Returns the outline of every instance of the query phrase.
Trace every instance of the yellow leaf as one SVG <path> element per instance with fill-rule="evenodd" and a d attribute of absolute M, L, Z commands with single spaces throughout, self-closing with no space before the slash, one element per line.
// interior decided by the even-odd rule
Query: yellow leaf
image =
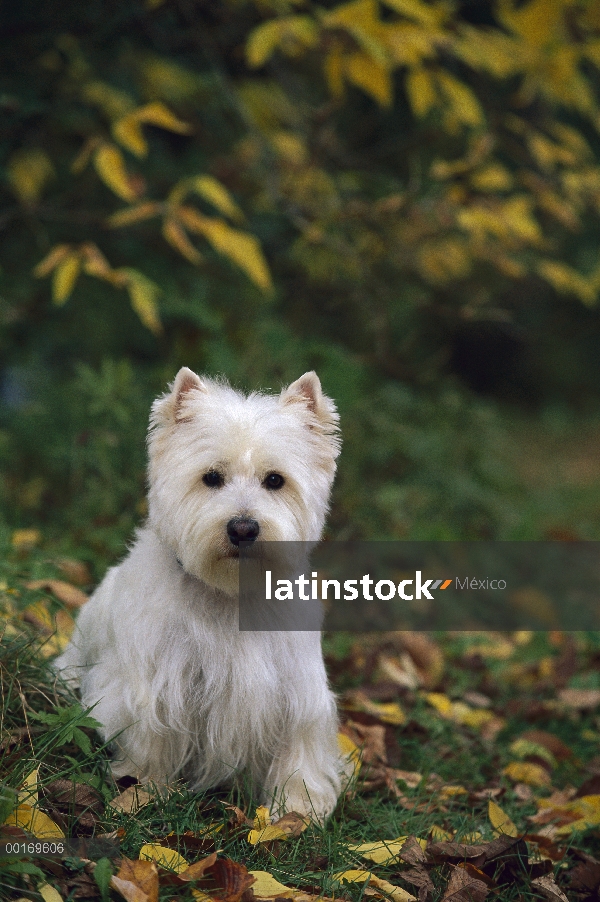
<path fill-rule="evenodd" d="M 494 828 L 494 832 L 500 835 L 507 835 L 516 838 L 519 834 L 515 825 L 500 807 L 491 798 L 488 802 L 488 816 L 491 823 Z"/>
<path fill-rule="evenodd" d="M 257 286 L 266 291 L 273 288 L 269 271 L 258 241 L 254 236 L 231 228 L 227 223 L 220 219 L 204 217 L 198 217 L 196 221 L 197 231 L 201 232 L 217 251 L 226 256 L 240 267 Z"/>
<path fill-rule="evenodd" d="M 487 192 L 506 191 L 511 189 L 513 185 L 513 177 L 505 167 L 497 163 L 493 163 L 479 170 L 472 174 L 470 179 L 472 186 L 481 191 Z"/>
<path fill-rule="evenodd" d="M 451 798 L 460 795 L 468 794 L 468 792 L 463 786 L 459 785 L 451 785 L 449 784 L 442 787 L 439 792 L 440 797 L 444 799 Z"/>
<path fill-rule="evenodd" d="M 79 253 L 74 251 L 70 251 L 54 270 L 52 282 L 52 294 L 54 303 L 60 306 L 66 302 L 73 290 L 81 269 L 81 258 Z"/>
<path fill-rule="evenodd" d="M 337 882 L 360 883 L 367 881 L 372 876 L 370 871 L 359 869 L 349 869 L 332 875 L 332 879 Z"/>
<path fill-rule="evenodd" d="M 555 756 L 548 748 L 538 743 L 523 738 L 519 738 L 510 744 L 510 753 L 521 759 L 534 756 L 546 761 L 551 768 L 556 767 L 557 763 Z"/>
<path fill-rule="evenodd" d="M 175 850 L 154 843 L 143 845 L 139 853 L 139 859 L 153 861 L 160 866 L 178 874 L 190 867 L 186 859 Z"/>
<path fill-rule="evenodd" d="M 26 802 L 33 807 L 38 803 L 38 781 L 39 765 L 26 778 L 21 788 L 18 793 L 18 798 L 20 804 Z"/>
<path fill-rule="evenodd" d="M 418 117 L 423 119 L 436 103 L 437 95 L 434 81 L 429 71 L 420 67 L 410 69 L 407 75 L 405 85 L 409 102 L 413 112 Z"/>
<path fill-rule="evenodd" d="M 45 902 L 63 902 L 63 898 L 60 894 L 55 888 L 48 884 L 44 882 L 38 889 L 39 894 L 41 895 Z"/>
<path fill-rule="evenodd" d="M 115 88 L 104 82 L 97 80 L 98 81 L 87 82 L 83 87 L 82 92 L 82 96 L 84 100 L 101 108 L 105 115 L 111 120 L 120 118 L 128 113 L 135 105 L 133 98 L 127 93 Z"/>
<path fill-rule="evenodd" d="M 126 208 L 111 215 L 106 221 L 110 227 L 115 228 L 131 225 L 149 218 L 160 214 L 163 209 L 162 205 L 156 202 L 148 201 L 132 207 Z"/>
<path fill-rule="evenodd" d="M 349 759 L 354 767 L 354 774 L 357 774 L 360 769 L 361 763 L 361 752 L 358 746 L 345 734 L 339 731 L 337 735 L 338 746 L 343 756 Z"/>
<path fill-rule="evenodd" d="M 157 298 L 160 292 L 160 288 L 136 269 L 124 268 L 116 272 L 125 276 L 125 284 L 129 294 L 132 306 L 144 325 L 155 334 L 160 334 L 162 327 L 158 311 Z"/>
<path fill-rule="evenodd" d="M 287 840 L 288 836 L 285 832 L 275 825 L 269 825 L 258 829 L 254 829 L 250 831 L 247 838 L 249 843 L 253 845 L 275 840 Z"/>
<path fill-rule="evenodd" d="M 193 178 L 189 180 L 189 189 L 195 191 L 222 213 L 233 220 L 240 221 L 244 220 L 244 215 L 227 190 L 220 182 L 211 176 L 207 175 L 201 175 Z"/>
<path fill-rule="evenodd" d="M 179 134 L 189 134 L 192 130 L 190 125 L 173 114 L 166 105 L 159 101 L 154 101 L 136 110 L 135 114 L 140 122 L 152 125 Z"/>
<path fill-rule="evenodd" d="M 35 529 L 18 529 L 13 531 L 11 538 L 11 544 L 14 549 L 19 550 L 30 548 L 38 544 L 41 540 L 41 534 L 39 530 Z"/>
<path fill-rule="evenodd" d="M 258 806 L 254 818 L 254 829 L 259 830 L 265 828 L 271 824 L 271 817 L 269 809 L 265 806 Z"/>
<path fill-rule="evenodd" d="M 269 872 L 256 870 L 248 872 L 256 879 L 252 887 L 254 898 L 261 899 L 266 899 L 279 897 L 282 898 L 293 898 L 295 891 L 276 880 Z"/>
<path fill-rule="evenodd" d="M 149 55 L 144 57 L 140 65 L 140 69 L 144 84 L 145 94 L 152 99 L 160 98 L 177 104 L 193 99 L 202 88 L 203 81 L 201 76 L 168 59 L 159 56 Z"/>
<path fill-rule="evenodd" d="M 57 824 L 50 819 L 47 815 L 28 804 L 23 803 L 18 806 L 5 821 L 5 825 L 20 827 L 37 838 L 41 839 L 64 838 L 64 834 Z"/>
<path fill-rule="evenodd" d="M 538 787 L 550 785 L 551 781 L 548 772 L 540 765 L 529 762 L 512 762 L 503 769 L 503 773 L 512 781 Z"/>
<path fill-rule="evenodd" d="M 280 47 L 287 55 L 296 56 L 305 48 L 316 45 L 318 38 L 318 29 L 314 20 L 308 16 L 287 16 L 270 20 L 259 25 L 251 32 L 246 47 L 246 58 L 249 65 L 254 68 L 261 67 L 269 60 L 276 48 Z"/>
<path fill-rule="evenodd" d="M 169 217 L 164 220 L 162 231 L 163 236 L 170 245 L 180 252 L 182 256 L 194 265 L 200 265 L 203 259 L 202 254 L 194 247 L 182 226 L 176 219 Z"/>
<path fill-rule="evenodd" d="M 442 4 L 434 6 L 429 5 L 419 0 L 384 0 L 386 6 L 390 7 L 402 15 L 419 23 L 427 28 L 434 28 L 440 25 L 447 15 L 447 8 Z"/>
<path fill-rule="evenodd" d="M 406 890 L 372 874 L 369 883 L 369 888 L 375 888 L 379 890 L 381 894 L 388 898 L 392 899 L 396 902 L 417 902 L 416 898 Z"/>
<path fill-rule="evenodd" d="M 483 115 L 478 99 L 469 87 L 444 70 L 440 69 L 436 71 L 436 78 L 441 89 L 446 96 L 458 121 L 468 126 L 476 127 L 483 123 Z"/>
<path fill-rule="evenodd" d="M 586 278 L 566 264 L 551 260 L 538 262 L 537 269 L 538 273 L 560 293 L 573 294 L 588 306 L 593 304 L 596 300 L 597 292 L 593 284 Z"/>
<path fill-rule="evenodd" d="M 502 0 L 499 4 L 499 17 L 502 23 L 524 40 L 525 44 L 533 48 L 542 47 L 552 39 L 559 39 L 562 35 L 562 29 L 564 12 L 567 4 L 558 0 L 529 0 L 525 3 L 517 5 L 513 0 Z"/>
<path fill-rule="evenodd" d="M 452 712 L 452 702 L 446 695 L 441 693 L 430 692 L 423 694 L 428 703 L 434 707 L 442 716 L 449 717 Z"/>
<path fill-rule="evenodd" d="M 125 148 L 135 155 L 141 158 L 147 155 L 148 148 L 147 143 L 142 131 L 141 125 L 138 116 L 133 112 L 118 120 L 113 124 L 112 131 L 114 138 Z"/>
<path fill-rule="evenodd" d="M 38 601 L 24 608 L 22 613 L 23 619 L 34 626 L 41 634 L 49 635 L 53 632 L 54 624 L 50 613 L 44 601 Z"/>
<path fill-rule="evenodd" d="M 435 824 L 430 830 L 430 834 L 432 842 L 450 841 L 454 835 L 443 828 Z"/>
<path fill-rule="evenodd" d="M 26 149 L 15 152 L 9 159 L 7 165 L 7 173 L 8 179 L 17 196 L 23 203 L 30 204 L 37 201 L 47 183 L 56 173 L 49 157 L 42 149 Z"/>
<path fill-rule="evenodd" d="M 399 860 L 399 854 L 407 838 L 406 836 L 402 836 L 395 839 L 349 845 L 348 850 L 358 854 L 378 864 L 387 865 Z M 424 850 L 427 844 L 425 840 L 417 840 Z"/>
<path fill-rule="evenodd" d="M 370 54 L 360 51 L 346 56 L 344 63 L 344 72 L 347 79 L 372 97 L 383 107 L 391 106 L 393 98 L 392 82 L 390 73 L 387 67 L 373 58 Z"/>
<path fill-rule="evenodd" d="M 130 203 L 136 199 L 136 193 L 131 186 L 123 157 L 119 149 L 111 144 L 103 143 L 96 151 L 94 155 L 94 166 L 100 178 L 117 196 Z"/>
<path fill-rule="evenodd" d="M 344 58 L 339 41 L 334 41 L 331 48 L 324 58 L 324 71 L 327 84 L 332 97 L 338 100 L 343 97 L 344 91 L 344 81 L 343 77 L 344 67 Z"/>
<path fill-rule="evenodd" d="M 246 46 L 246 59 L 250 67 L 257 68 L 263 66 L 269 59 L 279 44 L 285 31 L 285 19 L 273 19 L 262 23 L 252 30 L 249 36 Z"/>

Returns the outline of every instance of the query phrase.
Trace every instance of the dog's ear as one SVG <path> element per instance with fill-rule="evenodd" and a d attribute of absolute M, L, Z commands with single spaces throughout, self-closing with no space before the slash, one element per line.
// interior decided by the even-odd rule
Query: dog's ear
<path fill-rule="evenodd" d="M 208 390 L 205 384 L 193 371 L 186 367 L 181 367 L 168 393 L 155 401 L 152 410 L 152 418 L 154 425 L 165 425 L 169 423 L 189 422 L 189 415 L 185 409 L 185 403 L 191 393 L 196 392 L 206 393 Z"/>
<path fill-rule="evenodd" d="M 314 370 L 306 373 L 281 392 L 280 402 L 285 405 L 301 405 L 303 409 L 308 411 L 310 415 L 307 425 L 312 428 L 318 428 L 328 435 L 333 435 L 337 432 L 339 417 L 334 403 L 330 398 L 323 394 L 320 381 Z"/>

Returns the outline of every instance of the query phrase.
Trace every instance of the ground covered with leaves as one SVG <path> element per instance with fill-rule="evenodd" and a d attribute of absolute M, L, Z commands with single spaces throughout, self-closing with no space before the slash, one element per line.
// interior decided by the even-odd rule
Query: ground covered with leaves
<path fill-rule="evenodd" d="M 364 895 L 396 900 L 572 899 L 600 899 L 600 634 L 584 633 L 443 634 L 400 633 L 357 636 L 338 634 L 325 637 L 328 668 L 340 702 L 340 746 L 354 763 L 354 778 L 324 828 L 290 813 L 274 824 L 244 782 L 199 796 L 178 783 L 162 794 L 128 780 L 115 782 L 109 771 L 110 754 L 95 734 L 93 717 L 55 679 L 48 662 L 67 643 L 75 612 L 91 588 L 92 576 L 83 562 L 36 550 L 36 532 L 18 531 L 1 566 L 0 727 L 0 899 L 54 902 L 85 898 L 139 902 L 176 899 L 223 902 L 287 899 L 303 902 L 325 898 L 360 902 Z M 76 842 L 61 856 L 44 856 L 44 849 L 70 838 Z M 8 854 L 7 845 L 36 842 L 30 854 Z"/>

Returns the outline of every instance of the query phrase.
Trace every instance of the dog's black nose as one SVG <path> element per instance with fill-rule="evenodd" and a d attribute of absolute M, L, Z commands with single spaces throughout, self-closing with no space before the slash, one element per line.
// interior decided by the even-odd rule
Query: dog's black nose
<path fill-rule="evenodd" d="M 232 518 L 227 525 L 227 533 L 232 544 L 238 546 L 241 541 L 254 542 L 259 534 L 260 528 L 259 524 L 256 520 L 249 518 Z"/>

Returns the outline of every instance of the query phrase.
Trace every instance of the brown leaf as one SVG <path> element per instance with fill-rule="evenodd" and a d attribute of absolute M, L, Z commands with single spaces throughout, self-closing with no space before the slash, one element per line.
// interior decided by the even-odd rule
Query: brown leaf
<path fill-rule="evenodd" d="M 585 892 L 591 894 L 596 893 L 600 887 L 600 864 L 588 862 L 580 862 L 570 873 L 570 886 L 573 890 Z"/>
<path fill-rule="evenodd" d="M 588 710 L 596 708 L 600 705 L 600 689 L 562 689 L 558 694 L 558 698 L 568 707 L 577 710 Z"/>
<path fill-rule="evenodd" d="M 89 584 L 92 580 L 90 572 L 87 565 L 81 561 L 69 558 L 62 558 L 56 561 L 56 565 L 64 574 L 67 578 L 69 582 L 80 586 Z"/>
<path fill-rule="evenodd" d="M 135 860 L 123 859 L 118 874 L 112 877 L 110 883 L 111 887 L 121 894 L 129 902 L 158 902 L 159 883 L 158 871 L 154 862 L 145 860 Z"/>
<path fill-rule="evenodd" d="M 556 736 L 546 731 L 545 730 L 533 730 L 529 730 L 522 734 L 521 738 L 545 748 L 552 754 L 557 761 L 562 761 L 567 760 L 573 757 L 573 752 L 565 743 Z"/>
<path fill-rule="evenodd" d="M 282 831 L 291 838 L 296 838 L 307 828 L 310 823 L 310 818 L 301 815 L 296 812 L 290 812 L 276 821 L 272 822 L 272 826 L 276 827 Z"/>
<path fill-rule="evenodd" d="M 569 902 L 568 898 L 557 885 L 553 877 L 549 875 L 545 875 L 531 881 L 531 886 L 538 891 L 538 893 L 551 902 Z"/>
<path fill-rule="evenodd" d="M 218 860 L 209 871 L 214 879 L 217 891 L 214 897 L 225 902 L 240 902 L 243 895 L 252 885 L 255 881 L 255 877 L 250 874 L 245 866 L 226 858 Z"/>
<path fill-rule="evenodd" d="M 184 871 L 178 875 L 178 879 L 183 882 L 195 881 L 200 879 L 204 876 L 207 869 L 213 867 L 217 860 L 217 853 L 215 852 L 203 859 L 192 864 Z"/>
<path fill-rule="evenodd" d="M 465 868 L 458 866 L 453 869 L 451 877 L 442 899 L 451 902 L 483 902 L 489 892 L 489 888 L 482 880 L 478 879 Z"/>
<path fill-rule="evenodd" d="M 43 579 L 31 581 L 26 584 L 26 588 L 32 590 L 43 590 L 52 593 L 59 600 L 71 609 L 79 608 L 88 600 L 88 596 L 83 592 L 65 581 L 53 579 Z"/>
<path fill-rule="evenodd" d="M 405 841 L 400 852 L 400 858 L 408 864 L 416 866 L 423 864 L 427 860 L 425 852 L 417 839 L 413 835 L 409 835 Z"/>
<path fill-rule="evenodd" d="M 110 801 L 109 805 L 115 810 L 130 814 L 134 814 L 142 807 L 149 803 L 153 797 L 150 793 L 142 788 L 138 783 L 127 788 L 120 794 Z"/>

